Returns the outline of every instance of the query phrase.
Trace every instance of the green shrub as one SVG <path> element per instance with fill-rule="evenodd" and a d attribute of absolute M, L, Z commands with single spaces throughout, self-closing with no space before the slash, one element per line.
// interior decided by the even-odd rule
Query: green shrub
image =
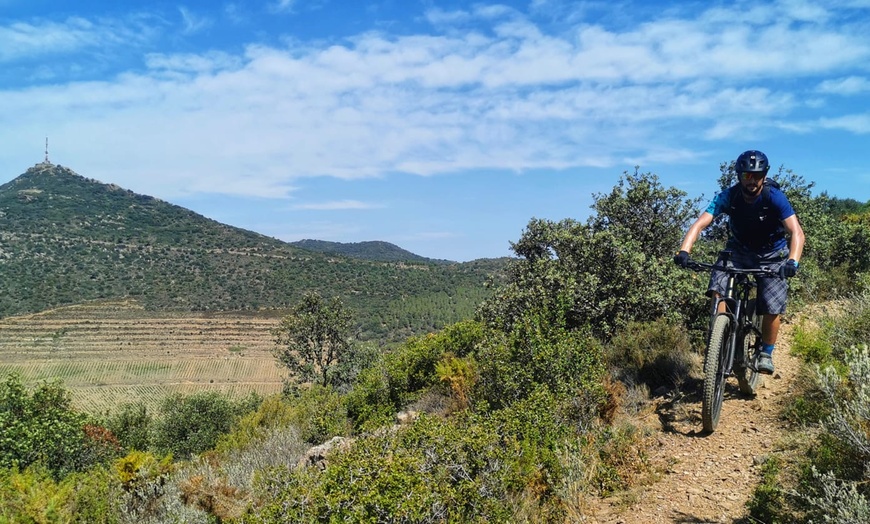
<path fill-rule="evenodd" d="M 59 479 L 72 472 L 85 469 L 92 464 L 93 456 L 88 453 L 89 441 L 84 429 L 88 416 L 73 409 L 69 393 L 57 382 L 39 384 L 32 393 L 28 392 L 18 375 L 10 374 L 0 386 L 0 468 L 16 468 L 23 470 L 32 465 L 41 465 Z"/>
<path fill-rule="evenodd" d="M 244 415 L 234 424 L 230 433 L 220 436 L 215 448 L 219 452 L 227 452 L 244 449 L 270 433 L 274 429 L 278 427 L 285 427 L 289 425 L 294 415 L 294 407 L 280 395 L 273 395 L 264 399 L 255 411 Z"/>
<path fill-rule="evenodd" d="M 761 466 L 761 481 L 752 493 L 752 497 L 746 504 L 753 521 L 774 524 L 785 524 L 795 522 L 790 515 L 785 493 L 782 487 L 780 478 L 782 466 L 781 461 L 775 457 L 771 457 Z"/>
<path fill-rule="evenodd" d="M 116 502 L 121 494 L 120 482 L 104 467 L 96 467 L 84 472 L 70 474 L 59 481 L 54 479 L 50 472 L 37 466 L 20 472 L 16 469 L 0 471 L 0 523 L 53 523 L 69 522 L 93 524 L 114 524 L 120 522 L 120 512 Z"/>
<path fill-rule="evenodd" d="M 125 404 L 120 407 L 119 411 L 111 415 L 106 422 L 108 428 L 117 438 L 121 446 L 127 450 L 149 450 L 151 443 L 151 427 L 153 419 L 146 406 L 143 402 Z"/>
<path fill-rule="evenodd" d="M 343 397 L 331 388 L 313 384 L 311 387 L 301 391 L 299 396 L 290 400 L 292 410 L 289 419 L 290 424 L 297 428 L 300 436 L 303 440 L 312 444 L 319 444 L 334 436 L 341 436 L 348 435 L 352 429 Z"/>
<path fill-rule="evenodd" d="M 472 354 L 483 339 L 483 327 L 479 322 L 465 321 L 444 328 L 441 332 L 412 338 L 382 356 L 380 360 L 360 373 L 357 382 L 346 397 L 347 411 L 356 428 L 363 430 L 372 429 L 392 421 L 395 413 L 419 398 L 425 391 L 440 384 L 437 366 L 447 354 L 463 357 Z"/>
<path fill-rule="evenodd" d="M 64 483 L 71 483 L 73 487 L 68 504 L 69 512 L 73 517 L 71 521 L 86 524 L 113 524 L 121 522 L 121 512 L 117 501 L 122 495 L 122 489 L 118 478 L 105 467 L 97 467 L 81 473 L 76 473 L 64 480 Z"/>
<path fill-rule="evenodd" d="M 870 293 L 862 292 L 840 302 L 833 310 L 823 313 L 816 321 L 817 327 L 809 328 L 804 324 L 799 325 L 795 332 L 792 351 L 803 358 L 806 362 L 823 367 L 832 366 L 843 375 L 848 372 L 842 365 L 847 358 L 846 354 L 849 348 L 866 344 L 870 337 Z"/>
<path fill-rule="evenodd" d="M 257 401 L 250 399 L 234 402 L 227 395 L 214 391 L 205 391 L 186 396 L 175 394 L 164 399 L 160 406 L 160 416 L 154 425 L 153 444 L 160 454 L 171 454 L 181 460 L 214 448 L 221 436 L 229 432 L 237 418 L 255 408 L 252 404 Z"/>
<path fill-rule="evenodd" d="M 703 311 L 703 291 L 698 283 L 673 264 L 672 258 L 689 222 L 697 216 L 697 200 L 686 200 L 686 192 L 662 186 L 654 174 L 626 173 L 609 194 L 594 195 L 594 215 L 584 224 L 569 218 L 558 222 L 538 219 L 531 220 L 521 238 L 511 246 L 518 258 L 507 268 L 506 283 L 481 305 L 478 313 L 490 327 L 511 332 L 514 324 L 533 310 L 544 311 L 551 315 L 548 320 L 569 330 L 589 329 L 604 340 L 630 321 L 649 321 L 664 317 L 689 321 Z"/>
<path fill-rule="evenodd" d="M 73 486 L 69 483 L 61 485 L 53 478 L 51 472 L 38 468 L 29 468 L 20 473 L 17 469 L 0 473 L 0 522 L 18 523 L 59 522 L 70 517 L 66 508 L 67 502 L 71 494 Z"/>
<path fill-rule="evenodd" d="M 385 431 L 359 438 L 347 449 L 334 451 L 329 457 L 329 466 L 323 471 L 313 467 L 300 470 L 274 469 L 257 485 L 263 506 L 254 508 L 241 520 L 246 523 L 265 522 L 309 523 L 322 522 L 437 522 L 454 523 L 477 522 L 513 522 L 517 495 L 522 493 L 541 502 L 546 501 L 546 476 L 538 467 L 537 446 L 499 431 L 499 425 L 474 416 L 447 421 L 423 415 L 410 426 L 395 432 Z M 553 521 L 561 521 L 555 510 Z"/>
<path fill-rule="evenodd" d="M 357 382 L 345 398 L 348 414 L 358 431 L 369 431 L 390 423 L 394 418 L 396 412 L 399 408 L 391 397 L 391 390 L 388 376 L 382 361 L 362 371 L 359 376 Z"/>
<path fill-rule="evenodd" d="M 801 324 L 795 329 L 791 346 L 791 352 L 800 357 L 805 362 L 816 365 L 831 364 L 833 357 L 833 347 L 828 337 L 822 329 L 808 329 L 805 324 Z"/>
<path fill-rule="evenodd" d="M 556 396 L 564 399 L 581 396 L 590 402 L 593 411 L 597 408 L 596 403 L 603 400 L 602 380 L 604 373 L 601 344 L 588 334 L 578 331 L 569 331 L 547 322 L 548 313 L 530 312 L 528 316 L 516 321 L 511 332 L 507 334 L 491 331 L 485 343 L 481 344 L 476 355 L 480 377 L 473 400 L 494 409 L 499 409 L 526 398 L 539 387 L 543 386 Z"/>

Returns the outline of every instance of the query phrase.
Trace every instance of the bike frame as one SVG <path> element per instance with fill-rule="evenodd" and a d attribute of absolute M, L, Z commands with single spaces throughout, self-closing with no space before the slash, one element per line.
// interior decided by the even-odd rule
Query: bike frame
<path fill-rule="evenodd" d="M 724 296 L 714 297 L 712 301 L 712 311 L 708 335 L 717 315 L 726 315 L 730 317 L 732 328 L 728 336 L 728 341 L 725 348 L 726 352 L 724 356 L 725 368 L 723 369 L 725 377 L 731 376 L 733 372 L 734 359 L 738 340 L 742 328 L 750 326 L 760 336 L 760 332 L 745 316 L 751 290 L 758 286 L 754 280 L 744 279 L 739 283 L 736 273 L 729 273 L 726 286 L 726 292 Z M 725 303 L 725 312 L 719 312 L 720 303 Z"/>
<path fill-rule="evenodd" d="M 761 331 L 746 316 L 746 310 L 752 289 L 758 288 L 755 278 L 759 276 L 776 277 L 776 273 L 766 268 L 758 269 L 740 269 L 727 266 L 731 255 L 731 251 L 721 251 L 720 256 L 721 263 L 711 264 L 691 261 L 689 268 L 697 270 L 717 270 L 726 272 L 728 276 L 724 295 L 714 297 L 711 301 L 711 314 L 708 329 L 708 338 L 716 316 L 725 314 L 731 319 L 731 328 L 726 346 L 725 362 L 726 366 L 724 376 L 732 376 L 735 352 L 741 329 L 751 329 L 757 336 L 761 337 Z M 719 312 L 720 303 L 725 303 L 725 312 Z M 755 371 L 753 362 L 747 358 L 747 364 Z"/>

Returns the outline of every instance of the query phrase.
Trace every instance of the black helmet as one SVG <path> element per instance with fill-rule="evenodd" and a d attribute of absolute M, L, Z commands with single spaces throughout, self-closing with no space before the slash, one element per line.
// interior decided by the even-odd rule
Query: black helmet
<path fill-rule="evenodd" d="M 737 159 L 735 163 L 735 172 L 738 173 L 750 172 L 755 173 L 763 173 L 766 175 L 770 168 L 768 159 L 763 152 L 755 150 L 749 150 L 741 154 Z"/>

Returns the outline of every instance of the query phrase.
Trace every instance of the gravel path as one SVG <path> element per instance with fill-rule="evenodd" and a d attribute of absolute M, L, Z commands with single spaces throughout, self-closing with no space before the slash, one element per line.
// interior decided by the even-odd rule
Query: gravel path
<path fill-rule="evenodd" d="M 656 399 L 655 411 L 661 424 L 649 452 L 655 465 L 663 472 L 659 481 L 639 489 L 630 504 L 614 500 L 606 500 L 596 505 L 588 522 L 609 524 L 736 523 L 747 517 L 746 504 L 760 480 L 761 466 L 788 428 L 779 417 L 800 368 L 799 360 L 788 353 L 792 325 L 783 323 L 774 359 L 776 370 L 774 375 L 766 377 L 755 398 L 743 397 L 737 390 L 736 379 L 729 379 L 718 428 L 712 435 L 701 434 L 701 405 L 696 399 Z"/>

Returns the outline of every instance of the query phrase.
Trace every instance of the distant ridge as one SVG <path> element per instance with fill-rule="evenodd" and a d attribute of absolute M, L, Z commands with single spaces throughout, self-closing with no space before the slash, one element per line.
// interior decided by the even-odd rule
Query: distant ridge
<path fill-rule="evenodd" d="M 40 311 L 92 300 L 132 298 L 150 310 L 209 311 L 279 311 L 295 304 L 307 290 L 343 298 L 358 318 L 360 337 L 398 338 L 432 330 L 472 315 L 477 305 L 489 293 L 485 282 L 505 266 L 506 260 L 484 260 L 462 263 L 427 260 L 383 241 L 347 245 L 314 241 L 305 248 L 218 222 L 162 200 L 83 177 L 68 168 L 43 161 L 0 188 L 0 317 Z M 327 246 L 328 252 L 311 248 Z"/>
<path fill-rule="evenodd" d="M 349 243 L 332 242 L 319 240 L 306 239 L 288 243 L 297 247 L 313 251 L 332 254 L 337 254 L 357 258 L 380 261 L 407 261 L 446 264 L 457 263 L 449 260 L 425 258 L 403 249 L 391 243 L 380 241 L 368 241 Z"/>

